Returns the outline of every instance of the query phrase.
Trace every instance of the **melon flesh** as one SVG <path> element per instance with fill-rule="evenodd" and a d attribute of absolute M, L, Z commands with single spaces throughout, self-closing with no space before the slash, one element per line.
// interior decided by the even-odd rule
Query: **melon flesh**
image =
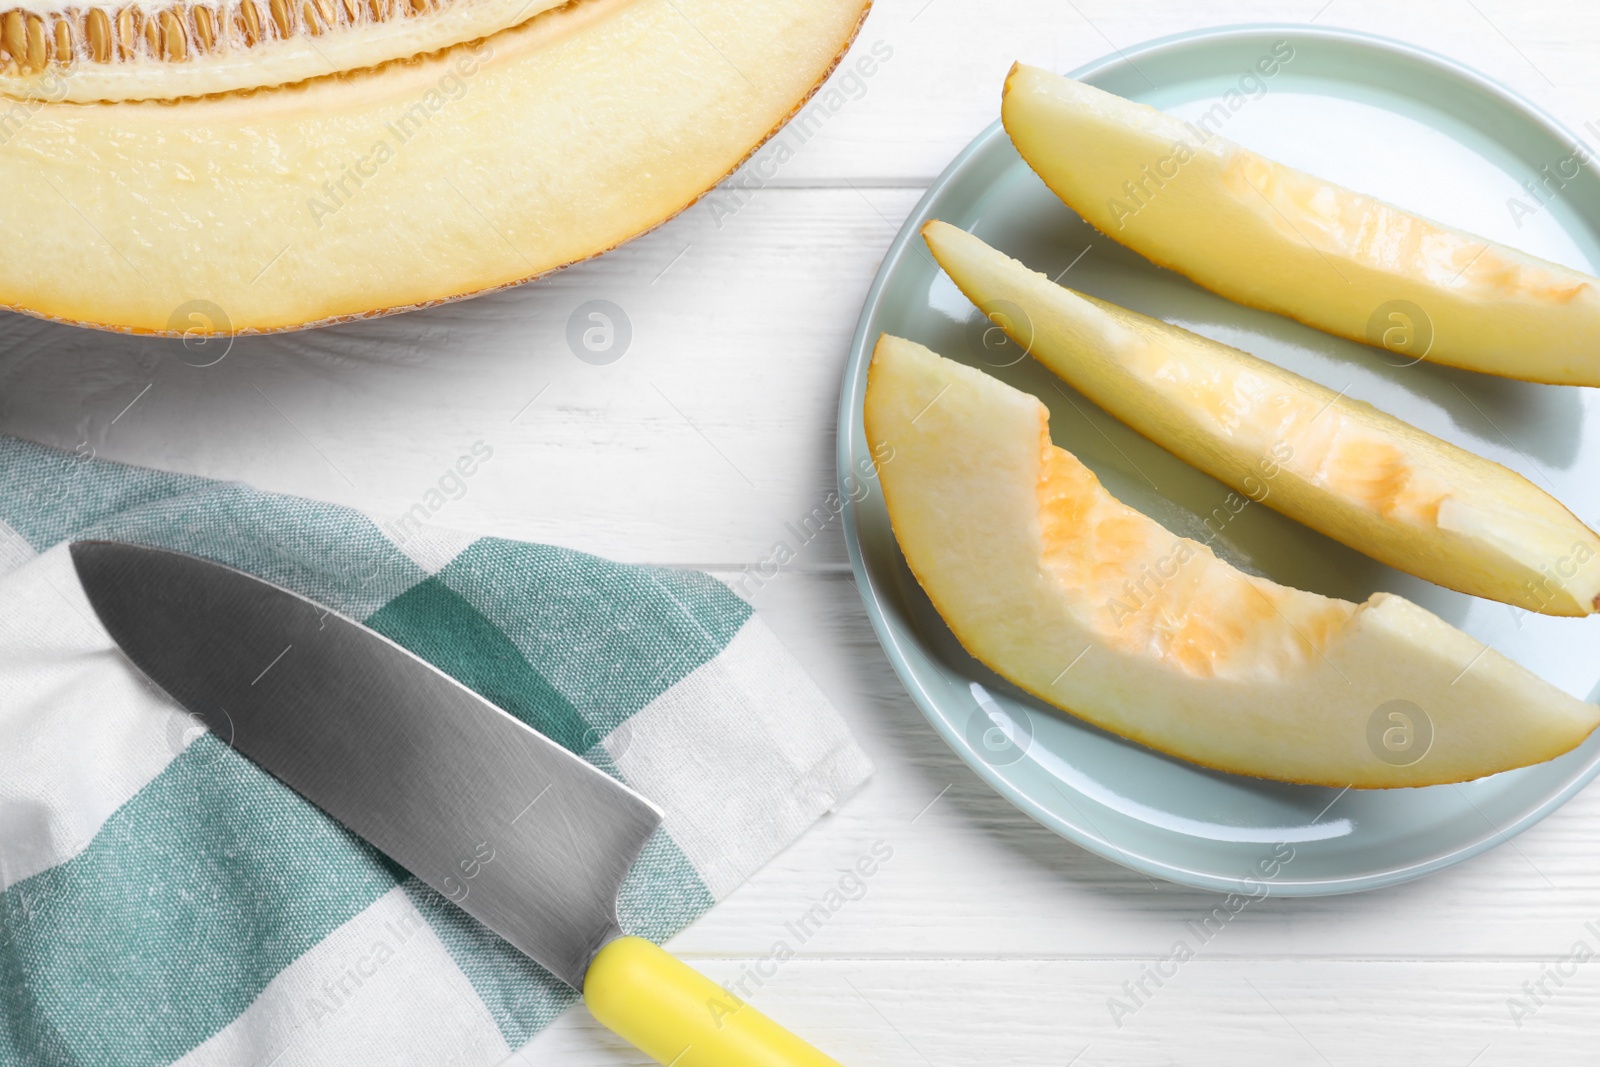
<path fill-rule="evenodd" d="M 856 32 L 868 0 L 580 0 L 485 39 L 353 74 L 323 77 L 285 87 L 180 101 L 106 104 L 30 103 L 27 121 L 0 144 L 0 232 L 18 236 L 0 258 L 0 305 L 64 321 L 142 332 L 208 331 L 270 331 L 419 306 L 516 283 L 608 249 L 683 209 L 735 167 L 800 105 L 831 69 Z M 211 310 L 196 323 L 193 301 Z"/>
<path fill-rule="evenodd" d="M 1083 464 L 1050 441 L 1047 410 L 1038 399 L 914 343 L 884 335 L 870 365 L 864 416 L 894 532 L 913 573 L 946 623 L 973 657 L 1033 695 L 1117 734 L 1187 760 L 1234 773 L 1327 786 L 1396 787 L 1468 780 L 1553 758 L 1579 744 L 1600 721 L 1600 709 L 1573 698 L 1406 599 L 1381 592 L 1360 605 L 1286 587 L 1235 570 L 1200 543 L 1179 537 L 1113 498 Z M 1370 740 L 1373 719 L 1394 706 L 1420 710 L 1431 724 L 1431 745 L 1407 766 L 1382 758 Z"/>
<path fill-rule="evenodd" d="M 1217 122 L 1194 124 L 1067 78 L 1018 64 L 1007 79 L 1002 107 L 1004 125 L 1021 156 L 1065 203 L 1105 235 L 1235 302 L 1276 312 L 1330 333 L 1365 343 L 1381 343 L 1404 355 L 1496 375 L 1547 383 L 1600 385 L 1600 279 L 1438 223 L 1259 156 L 1213 133 Z"/>
<path fill-rule="evenodd" d="M 1554 615 L 1588 615 L 1600 600 L 1600 539 L 1563 505 L 1522 476 L 1380 411 L 1239 350 L 1053 283 L 957 227 L 934 220 L 922 231 L 937 261 L 980 309 L 1009 305 L 1021 311 L 996 319 L 1033 356 L 1089 398 L 1142 434 L 1242 493 L 1395 568 L 1459 591 Z"/>

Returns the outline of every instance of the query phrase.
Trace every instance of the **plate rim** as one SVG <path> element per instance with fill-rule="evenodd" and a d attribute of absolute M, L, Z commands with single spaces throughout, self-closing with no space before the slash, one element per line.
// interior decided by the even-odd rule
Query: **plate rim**
<path fill-rule="evenodd" d="M 859 529 L 858 501 L 846 489 L 846 479 L 855 477 L 849 439 L 860 420 L 862 398 L 856 384 L 871 347 L 869 331 L 884 301 L 884 292 L 919 232 L 922 219 L 941 195 L 997 139 L 1007 136 L 998 118 L 954 156 L 917 201 L 885 253 L 862 305 L 842 375 L 836 429 L 835 470 L 842 506 L 842 526 L 853 577 L 876 636 L 896 676 L 923 716 L 958 758 L 1009 803 L 1046 828 L 1091 853 L 1135 871 L 1183 886 L 1219 892 L 1259 892 L 1264 883 L 1272 896 L 1313 897 L 1353 893 L 1406 883 L 1465 861 L 1515 837 L 1556 811 L 1600 774 L 1600 748 L 1596 750 L 1558 786 L 1505 827 L 1489 822 L 1489 832 L 1449 852 L 1413 863 L 1344 878 L 1278 879 L 1263 883 L 1187 868 L 1136 852 L 1042 804 L 960 743 L 959 731 L 938 712 L 936 702 L 922 686 L 898 637 L 890 630 L 883 593 L 868 572 Z M 1280 33 L 1337 42 L 1420 63 L 1502 99 L 1553 138 L 1572 145 L 1584 142 L 1535 102 L 1484 73 L 1433 50 L 1388 37 L 1350 29 L 1277 22 L 1252 22 L 1209 27 L 1161 36 L 1104 55 L 1067 72 L 1077 80 L 1123 67 L 1135 69 L 1138 58 L 1210 44 Z"/>

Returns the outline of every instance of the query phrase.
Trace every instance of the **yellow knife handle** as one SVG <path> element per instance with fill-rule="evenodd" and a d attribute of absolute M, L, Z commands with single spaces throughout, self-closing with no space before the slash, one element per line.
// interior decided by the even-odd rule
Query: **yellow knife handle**
<path fill-rule="evenodd" d="M 608 943 L 590 965 L 582 991 L 588 1008 L 599 1022 L 660 1063 L 674 1067 L 842 1067 L 837 1063 L 648 940 L 625 935 Z"/>

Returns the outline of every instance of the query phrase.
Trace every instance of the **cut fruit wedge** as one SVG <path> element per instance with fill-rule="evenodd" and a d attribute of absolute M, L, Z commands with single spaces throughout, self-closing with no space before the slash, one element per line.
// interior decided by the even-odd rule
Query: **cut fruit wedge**
<path fill-rule="evenodd" d="M 1536 382 L 1600 385 L 1600 279 L 1449 227 L 1261 157 L 1215 134 L 1229 108 L 1221 103 L 1193 124 L 1070 79 L 1018 64 L 1007 79 L 1002 108 L 1004 125 L 1021 156 L 1063 201 L 1102 233 L 1233 301 L 1279 313 L 1339 336 L 1388 348 L 1408 357 Z"/>
<path fill-rule="evenodd" d="M 1154 442 L 1247 496 L 1382 562 L 1449 588 L 1552 615 L 1586 615 L 1600 608 L 1600 539 L 1558 501 L 1515 472 L 1250 354 L 1056 284 L 955 226 L 933 220 L 921 231 L 938 262 L 973 303 L 993 317 L 1025 350 L 1094 402 Z"/>
<path fill-rule="evenodd" d="M 1198 542 L 1179 537 L 1109 495 L 1085 465 L 1050 441 L 1047 410 L 1038 399 L 908 341 L 884 335 L 870 365 L 864 417 L 894 532 L 910 568 L 949 627 L 971 655 L 1026 691 L 1112 732 L 1196 763 L 1240 774 L 1330 786 L 1393 787 L 1463 781 L 1554 758 L 1578 745 L 1600 721 L 1600 710 L 1566 694 L 1402 597 L 1380 593 L 1360 605 L 1282 586 L 1235 570 Z"/>
<path fill-rule="evenodd" d="M 12 236 L 0 261 L 0 305 L 58 320 L 130 331 L 177 334 L 277 331 L 429 304 L 508 286 L 607 250 L 677 213 L 722 179 L 797 109 L 833 68 L 864 16 L 868 0 L 576 0 L 485 38 L 377 66 L 271 88 L 192 99 L 95 104 L 25 101 L 0 112 L 17 120 L 0 130 L 0 232 Z"/>

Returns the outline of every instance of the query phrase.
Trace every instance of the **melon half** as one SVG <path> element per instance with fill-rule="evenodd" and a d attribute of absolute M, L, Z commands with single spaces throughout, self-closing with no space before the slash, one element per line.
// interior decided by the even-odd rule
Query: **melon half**
<path fill-rule="evenodd" d="M 1285 587 L 1235 570 L 1200 543 L 1180 537 L 1113 498 L 1082 463 L 1050 441 L 1047 410 L 1038 399 L 908 341 L 884 335 L 870 366 L 863 416 L 894 532 L 910 569 L 954 634 L 974 657 L 1019 687 L 1089 722 L 1155 749 L 1223 771 L 1301 783 L 1363 787 L 1415 786 L 1469 780 L 1552 758 L 1577 746 L 1600 722 L 1600 709 L 1570 696 L 1404 598 L 1380 592 L 1361 605 Z M 1428 738 L 1420 750 L 1400 760 L 1387 746 L 1401 720 Z"/>
<path fill-rule="evenodd" d="M 1151 440 L 1242 493 L 1375 559 L 1448 588 L 1552 615 L 1583 616 L 1600 608 L 1600 538 L 1558 501 L 1519 474 L 1251 354 L 1058 285 L 956 227 L 934 220 L 922 232 L 937 261 L 978 308 L 1010 308 L 996 319 L 1029 353 L 1097 404 Z"/>
<path fill-rule="evenodd" d="M 143 12 L 124 53 L 92 44 L 115 23 L 77 8 L 54 20 L 0 13 L 0 155 L 1 306 L 78 324 L 155 333 L 274 331 L 425 305 L 517 283 L 609 249 L 680 211 L 720 180 L 798 109 L 837 63 L 865 14 L 868 0 L 576 0 L 555 8 L 539 0 L 318 0 L 235 0 L 221 6 L 104 9 Z M 92 89 L 113 102 L 76 102 L 71 96 Z M 304 78 L 306 55 L 318 59 L 317 77 Z"/>
<path fill-rule="evenodd" d="M 1221 103 L 1192 123 L 1065 77 L 1018 64 L 1006 81 L 1002 106 L 1003 124 L 1022 157 L 1066 204 L 1107 236 L 1233 301 L 1285 315 L 1338 336 L 1391 348 L 1404 355 L 1491 374 L 1546 383 L 1600 385 L 1600 279 L 1433 221 L 1262 157 L 1216 134 L 1229 109 Z"/>

